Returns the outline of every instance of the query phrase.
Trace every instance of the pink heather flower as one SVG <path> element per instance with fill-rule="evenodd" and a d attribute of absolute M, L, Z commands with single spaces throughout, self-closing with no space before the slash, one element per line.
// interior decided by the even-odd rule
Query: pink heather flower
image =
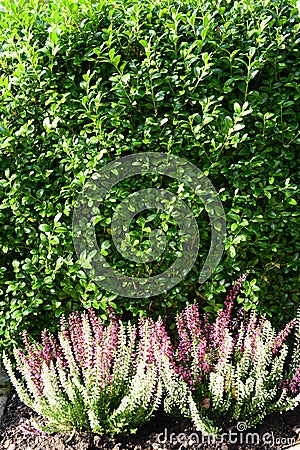
<path fill-rule="evenodd" d="M 240 350 L 243 353 L 247 351 L 250 355 L 254 356 L 256 351 L 259 337 L 260 337 L 266 322 L 266 319 L 263 317 L 259 317 L 254 313 L 252 313 L 251 316 L 245 319 L 243 325 L 242 324 L 243 329 L 242 334 L 243 332 L 243 338 L 242 340 L 243 344 Z"/>
<path fill-rule="evenodd" d="M 114 321 L 104 328 L 103 333 L 102 350 L 98 344 L 97 349 L 96 358 L 97 364 L 100 369 L 101 376 L 105 384 L 111 383 L 112 377 L 112 368 L 113 366 L 115 353 L 118 346 L 119 336 L 119 326 L 118 322 Z"/>
<path fill-rule="evenodd" d="M 42 351 L 35 342 L 31 343 L 29 340 L 27 332 L 23 332 L 23 340 L 25 347 L 24 351 L 18 349 L 18 354 L 23 363 L 27 366 L 32 374 L 32 380 L 38 392 L 42 395 L 41 382 L 41 373 L 43 362 Z"/>
<path fill-rule="evenodd" d="M 248 275 L 249 274 L 243 274 L 234 284 L 229 292 L 226 297 L 226 300 L 233 302 L 235 301 L 238 294 L 241 288 L 243 283 L 246 279 Z"/>
<path fill-rule="evenodd" d="M 204 339 L 199 342 L 196 353 L 196 358 L 199 364 L 199 370 L 200 374 L 208 374 L 210 371 L 210 356 L 209 358 L 210 349 L 207 340 Z M 199 375 L 199 381 L 201 381 L 202 377 L 203 376 Z"/>
<path fill-rule="evenodd" d="M 190 351 L 192 347 L 194 341 L 196 338 L 199 342 L 202 339 L 207 339 L 203 332 L 203 324 L 200 318 L 200 314 L 198 305 L 194 304 L 185 308 L 176 319 L 177 328 L 180 339 L 180 343 L 178 349 L 178 355 L 180 359 L 185 360 L 187 359 L 187 355 Z"/>
<path fill-rule="evenodd" d="M 171 342 L 171 340 L 168 334 L 164 324 L 162 320 L 158 320 L 155 324 L 156 339 L 158 342 L 160 353 L 161 353 L 163 357 L 167 358 L 168 360 L 171 364 L 173 366 L 175 365 L 174 358 L 174 348 Z"/>
<path fill-rule="evenodd" d="M 242 275 L 233 286 L 226 298 L 224 309 L 219 311 L 215 322 L 212 326 L 209 322 L 209 317 L 206 313 L 200 319 L 200 313 L 199 306 L 195 304 L 188 306 L 177 316 L 176 321 L 179 338 L 176 359 L 179 365 L 178 373 L 186 380 L 195 383 L 203 378 L 203 375 L 207 375 L 216 366 L 232 357 L 238 336 L 233 334 L 235 330 L 236 334 L 240 327 L 239 323 L 244 312 L 243 307 L 239 310 L 237 319 L 234 321 L 232 317 L 233 309 L 235 300 L 244 280 L 246 279 L 247 275 Z"/>
<path fill-rule="evenodd" d="M 110 311 L 110 323 L 106 326 L 104 326 L 101 318 L 96 316 L 94 309 L 89 309 L 87 313 L 83 317 L 90 322 L 90 336 L 82 336 L 81 345 L 78 346 L 77 351 L 80 356 L 81 364 L 90 369 L 99 380 L 101 379 L 102 387 L 103 389 L 106 385 L 111 382 L 112 376 L 112 368 L 115 354 L 118 344 L 119 323 L 115 314 Z M 90 341 L 89 348 L 90 355 L 86 354 L 86 343 Z"/>
<path fill-rule="evenodd" d="M 65 333 L 64 336 L 70 340 L 72 345 L 73 350 L 74 358 L 76 362 L 81 369 L 84 369 L 85 351 L 85 343 L 83 334 L 83 330 L 82 319 L 77 311 L 74 311 L 70 316 L 68 320 L 69 328 L 69 333 Z M 66 328 L 66 324 L 62 324 L 64 331 Z"/>
<path fill-rule="evenodd" d="M 36 388 L 39 395 L 42 395 L 41 373 L 42 365 L 42 360 L 39 360 L 31 358 L 20 350 L 19 348 L 17 351 L 18 355 L 22 362 L 24 364 L 28 367 L 32 376 L 32 380 Z"/>
<path fill-rule="evenodd" d="M 180 339 L 177 351 L 177 360 L 180 365 L 191 365 L 193 366 L 192 370 L 188 369 L 179 369 L 178 372 L 183 379 L 193 385 L 202 379 L 203 373 L 208 373 L 210 369 L 209 342 L 210 326 L 208 323 L 208 317 L 206 316 L 203 322 L 200 318 L 200 313 L 198 305 L 194 304 L 184 309 L 180 315 L 176 319 L 177 326 Z"/>
<path fill-rule="evenodd" d="M 291 379 L 285 381 L 285 382 L 283 385 L 284 388 L 287 389 L 288 395 L 292 397 L 297 396 L 300 392 L 300 366 L 298 366 L 293 375 Z"/>
<path fill-rule="evenodd" d="M 215 324 L 212 326 L 211 335 L 211 339 L 213 347 L 218 353 L 219 357 L 223 359 L 222 354 L 226 359 L 233 351 L 233 345 L 231 349 L 227 346 L 229 345 L 228 334 L 232 335 L 232 331 L 233 331 L 236 324 L 233 323 L 232 314 L 235 300 L 247 276 L 247 274 L 243 274 L 236 282 L 233 286 L 229 292 L 226 297 L 225 306 L 223 310 L 219 311 Z"/>
<path fill-rule="evenodd" d="M 140 355 L 142 358 L 146 358 L 147 364 L 152 364 L 156 362 L 155 345 L 158 341 L 156 331 L 156 325 L 152 318 L 148 318 L 150 319 L 141 318 L 139 321 L 140 348 Z M 147 334 L 146 332 L 147 329 Z"/>
<path fill-rule="evenodd" d="M 289 322 L 286 326 L 278 335 L 274 340 L 272 344 L 273 354 L 275 355 L 292 330 L 295 326 L 297 322 L 297 319 L 295 318 Z"/>
<path fill-rule="evenodd" d="M 212 347 L 220 353 L 221 346 L 226 337 L 226 334 L 230 326 L 231 322 L 231 316 L 233 308 L 233 301 L 226 301 L 224 309 L 219 311 L 217 317 L 215 324 L 212 326 L 211 335 Z"/>

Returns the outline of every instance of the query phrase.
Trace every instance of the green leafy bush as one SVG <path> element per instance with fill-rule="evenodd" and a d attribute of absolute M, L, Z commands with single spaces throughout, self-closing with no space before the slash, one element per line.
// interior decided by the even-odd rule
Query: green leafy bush
<path fill-rule="evenodd" d="M 20 380 L 15 375 L 12 364 L 5 354 L 3 359 L 6 368 L 21 400 L 41 415 L 45 423 L 31 422 L 35 429 L 46 431 L 88 430 L 100 434 L 132 433 L 151 417 L 160 404 L 162 393 L 162 383 L 158 370 L 158 362 L 161 358 L 163 365 L 168 364 L 169 341 L 162 323 L 146 319 L 142 320 L 138 328 L 128 323 L 126 327 L 112 315 L 110 325 L 104 326 L 101 319 L 95 315 L 94 309 L 84 314 L 73 313 L 67 321 L 61 319 L 61 329 L 57 338 L 46 332 L 42 332 L 42 343 L 30 342 L 26 333 L 24 333 L 25 349 L 14 349 L 18 372 L 23 376 Z"/>
<path fill-rule="evenodd" d="M 55 323 L 55 317 L 92 305 L 104 315 L 107 304 L 130 314 L 176 315 L 188 301 L 198 296 L 207 312 L 215 313 L 220 307 L 222 295 L 230 281 L 246 270 L 252 272 L 252 280 L 245 285 L 247 305 L 265 312 L 279 323 L 295 314 L 299 290 L 299 171 L 297 161 L 300 140 L 299 129 L 300 110 L 299 105 L 299 13 L 295 0 L 265 0 L 237 2 L 187 0 L 183 2 L 110 0 L 70 2 L 66 0 L 44 2 L 2 0 L 0 28 L 0 147 L 1 151 L 0 208 L 0 327 L 1 345 L 8 346 L 17 341 L 18 331 L 26 329 L 34 333 Z M 190 206 L 198 222 L 201 238 L 199 257 L 189 276 L 169 292 L 153 298 L 136 300 L 118 297 L 101 289 L 86 276 L 74 253 L 71 223 L 75 201 L 87 178 L 97 169 L 120 156 L 145 151 L 160 151 L 185 157 L 204 171 L 220 194 L 226 213 L 228 228 L 226 250 L 221 263 L 211 279 L 199 286 L 197 280 L 209 247 L 210 223 L 196 194 L 172 179 L 146 176 L 123 180 L 107 197 L 96 230 L 101 250 L 115 269 L 134 276 L 150 276 L 164 271 L 174 260 L 178 251 L 178 229 L 173 219 L 153 210 L 150 219 L 143 213 L 132 223 L 131 235 L 143 251 L 142 228 L 161 226 L 167 236 L 168 247 L 161 259 L 148 265 L 123 260 L 114 249 L 109 231 L 111 219 L 116 205 L 132 192 L 149 187 L 167 187 Z"/>

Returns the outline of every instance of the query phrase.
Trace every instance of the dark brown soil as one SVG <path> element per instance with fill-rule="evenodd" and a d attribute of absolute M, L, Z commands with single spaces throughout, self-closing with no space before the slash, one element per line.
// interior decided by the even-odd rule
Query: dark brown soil
<path fill-rule="evenodd" d="M 173 421 L 160 412 L 146 425 L 141 428 L 136 435 L 129 437 L 114 437 L 91 435 L 87 433 L 45 434 L 41 435 L 29 434 L 20 428 L 30 417 L 35 415 L 31 410 L 19 401 L 16 394 L 12 393 L 8 400 L 0 428 L 0 450 L 7 450 L 129 450 L 179 450 L 190 449 L 213 450 L 254 450 L 273 449 L 282 450 L 293 446 L 299 443 L 297 429 L 300 424 L 300 408 L 281 414 L 274 414 L 266 419 L 263 423 L 254 430 L 242 430 L 243 423 L 239 423 L 240 431 L 236 428 L 226 429 L 226 435 L 214 442 L 209 442 L 209 438 L 197 433 L 188 420 Z M 198 443 L 194 442 L 198 438 Z"/>

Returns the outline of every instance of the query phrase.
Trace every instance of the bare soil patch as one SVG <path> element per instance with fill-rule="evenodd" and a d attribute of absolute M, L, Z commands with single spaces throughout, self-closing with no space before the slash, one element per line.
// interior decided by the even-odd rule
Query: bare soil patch
<path fill-rule="evenodd" d="M 139 429 L 136 435 L 128 437 L 119 436 L 115 437 L 93 435 L 86 432 L 81 434 L 60 433 L 36 435 L 27 433 L 20 427 L 33 416 L 38 416 L 18 399 L 17 395 L 13 392 L 9 396 L 2 419 L 0 427 L 0 450 L 7 450 L 130 450 L 180 450 L 189 449 L 212 450 L 258 450 L 273 449 L 282 450 L 293 447 L 299 443 L 297 429 L 300 424 L 300 408 L 281 414 L 274 414 L 266 419 L 257 429 L 242 430 L 243 426 L 239 423 L 240 431 L 235 427 L 225 429 L 223 437 L 214 442 L 196 432 L 190 421 L 186 420 L 175 421 L 169 418 L 161 411 L 147 424 Z"/>

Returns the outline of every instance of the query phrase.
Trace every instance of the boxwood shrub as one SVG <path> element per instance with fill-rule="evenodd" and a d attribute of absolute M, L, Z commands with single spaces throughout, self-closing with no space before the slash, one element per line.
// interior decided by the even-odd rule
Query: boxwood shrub
<path fill-rule="evenodd" d="M 70 311 L 92 306 L 105 316 L 106 304 L 129 315 L 148 314 L 154 316 L 169 314 L 170 322 L 188 301 L 198 298 L 207 312 L 215 312 L 221 307 L 222 291 L 243 272 L 250 272 L 244 291 L 244 305 L 266 313 L 278 324 L 295 315 L 299 290 L 299 171 L 297 159 L 300 141 L 300 102 L 299 13 L 296 0 L 250 0 L 231 2 L 223 0 L 143 0 L 87 0 L 23 1 L 1 0 L 0 16 L 0 143 L 1 149 L 0 174 L 0 337 L 2 346 L 9 346 L 24 328 L 37 332 L 44 327 L 50 328 L 54 318 Z M 137 299 L 119 297 L 102 289 L 87 277 L 75 254 L 72 239 L 72 213 L 76 199 L 86 179 L 95 171 L 120 156 L 147 151 L 165 152 L 184 157 L 204 171 L 220 194 L 226 212 L 227 224 L 226 248 L 220 265 L 209 280 L 200 286 L 197 280 L 209 247 L 210 227 L 203 206 L 195 193 L 171 178 L 143 176 L 126 179 L 108 194 L 97 225 L 97 236 L 102 252 L 116 269 L 135 276 L 150 276 L 164 271 L 176 257 L 178 250 L 178 228 L 171 218 L 157 211 L 139 215 L 133 223 L 131 233 L 139 242 L 142 229 L 160 225 L 168 236 L 168 249 L 159 260 L 148 265 L 125 261 L 115 250 L 109 233 L 111 218 L 116 205 L 130 193 L 145 187 L 166 187 L 179 196 L 191 207 L 199 225 L 201 241 L 198 259 L 189 276 L 171 290 L 156 297 Z"/>

